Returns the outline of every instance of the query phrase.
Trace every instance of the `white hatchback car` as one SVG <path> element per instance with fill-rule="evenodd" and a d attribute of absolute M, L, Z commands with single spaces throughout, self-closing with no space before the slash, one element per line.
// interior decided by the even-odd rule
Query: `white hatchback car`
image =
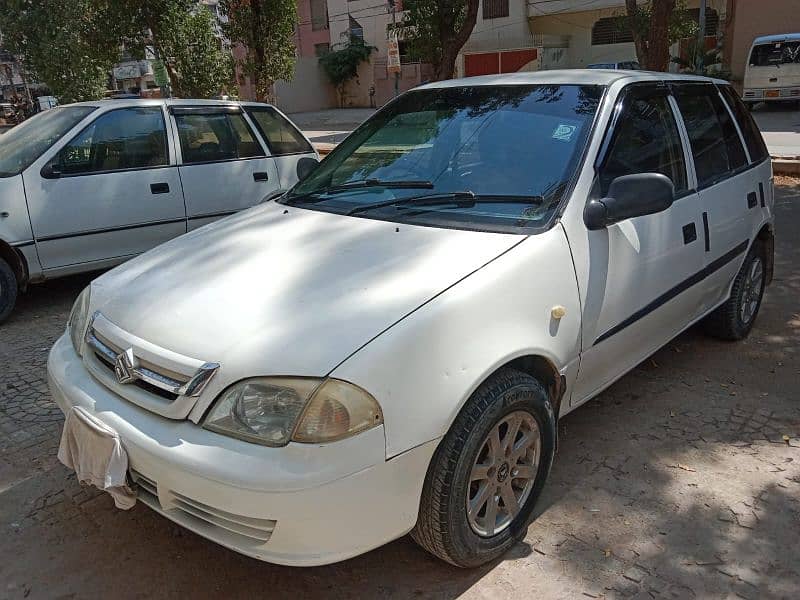
<path fill-rule="evenodd" d="M 277 109 L 266 104 L 193 100 L 120 100 L 72 104 L 42 112 L 0 137 L 0 323 L 12 312 L 18 290 L 29 284 L 65 275 L 110 267 L 176 236 L 260 202 L 268 195 L 288 190 L 297 180 L 297 171 L 317 162 L 318 156 L 305 136 Z"/>
<path fill-rule="evenodd" d="M 773 195 L 771 162 L 748 112 L 725 81 L 650 73 L 569 70 L 471 78 L 424 85 L 397 98 L 364 123 L 284 197 L 190 233 L 97 278 L 77 299 L 65 334 L 50 351 L 49 379 L 53 397 L 66 414 L 94 418 L 119 439 L 129 462 L 130 485 L 141 501 L 176 522 L 229 548 L 257 558 L 287 565 L 317 565 L 349 558 L 410 532 L 423 547 L 455 565 L 474 566 L 498 556 L 523 535 L 554 459 L 558 418 L 584 403 L 693 323 L 705 318 L 710 331 L 726 339 L 742 339 L 752 328 L 773 264 Z"/>

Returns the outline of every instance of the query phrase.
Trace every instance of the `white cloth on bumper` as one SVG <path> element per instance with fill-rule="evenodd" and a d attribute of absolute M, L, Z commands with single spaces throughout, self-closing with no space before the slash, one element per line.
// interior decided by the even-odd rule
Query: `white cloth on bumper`
<path fill-rule="evenodd" d="M 136 494 L 126 483 L 128 464 L 127 454 L 122 446 L 118 433 L 80 407 L 72 407 L 67 414 L 58 451 L 58 459 L 69 468 L 75 470 L 79 481 L 90 483 L 107 492 L 113 497 L 116 507 L 127 510 L 133 507 L 136 501 Z"/>

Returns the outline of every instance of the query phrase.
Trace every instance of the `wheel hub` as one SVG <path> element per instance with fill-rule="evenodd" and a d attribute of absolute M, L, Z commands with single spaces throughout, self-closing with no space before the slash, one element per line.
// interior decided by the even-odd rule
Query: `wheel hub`
<path fill-rule="evenodd" d="M 509 474 L 510 470 L 509 464 L 506 462 L 504 462 L 497 471 L 497 479 L 498 483 L 503 483 L 507 478 Z"/>

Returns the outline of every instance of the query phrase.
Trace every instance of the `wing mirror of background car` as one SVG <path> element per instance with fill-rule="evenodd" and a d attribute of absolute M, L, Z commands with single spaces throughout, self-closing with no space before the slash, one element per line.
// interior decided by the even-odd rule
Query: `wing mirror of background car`
<path fill-rule="evenodd" d="M 40 174 L 44 179 L 56 179 L 61 177 L 62 173 L 61 167 L 58 161 L 51 160 L 41 168 Z"/>
<path fill-rule="evenodd" d="M 316 167 L 320 163 L 316 159 L 308 157 L 303 157 L 298 160 L 296 167 L 296 172 L 298 181 L 302 181 L 307 178 Z"/>
<path fill-rule="evenodd" d="M 588 229 L 593 230 L 601 229 L 618 222 L 635 217 L 657 213 L 666 210 L 672 205 L 674 198 L 674 185 L 668 177 L 659 173 L 643 173 L 617 177 L 611 183 L 606 197 L 589 201 L 584 211 L 584 221 Z"/>

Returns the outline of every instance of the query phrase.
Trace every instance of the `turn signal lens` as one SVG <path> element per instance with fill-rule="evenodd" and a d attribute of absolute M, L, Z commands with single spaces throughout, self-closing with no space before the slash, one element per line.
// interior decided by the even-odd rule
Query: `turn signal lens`
<path fill-rule="evenodd" d="M 376 400 L 364 390 L 352 384 L 336 379 L 328 379 L 315 391 L 299 420 L 292 437 L 293 441 L 307 443 L 318 443 L 331 442 L 352 436 L 383 423 L 382 411 Z"/>

